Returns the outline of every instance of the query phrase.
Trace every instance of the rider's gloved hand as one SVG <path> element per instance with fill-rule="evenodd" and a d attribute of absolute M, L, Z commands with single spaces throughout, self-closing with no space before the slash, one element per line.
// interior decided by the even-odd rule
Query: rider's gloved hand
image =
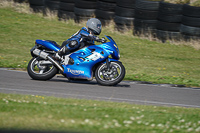
<path fill-rule="evenodd" d="M 105 43 L 106 41 L 107 40 L 103 37 L 101 40 L 102 43 Z"/>
<path fill-rule="evenodd" d="M 97 35 L 95 38 L 95 41 L 100 42 L 100 39 Z"/>
<path fill-rule="evenodd" d="M 104 38 L 101 39 L 97 36 L 95 40 L 98 42 L 105 43 L 106 41 L 106 39 Z"/>

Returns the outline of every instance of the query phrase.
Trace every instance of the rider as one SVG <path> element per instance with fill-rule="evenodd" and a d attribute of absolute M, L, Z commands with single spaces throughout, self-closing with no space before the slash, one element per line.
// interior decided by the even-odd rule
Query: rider
<path fill-rule="evenodd" d="M 73 35 L 67 40 L 63 42 L 62 47 L 57 53 L 56 52 L 55 58 L 57 58 L 61 59 L 62 55 L 67 54 L 68 54 L 77 50 L 84 47 L 85 46 L 93 45 L 94 43 L 94 41 L 103 42 L 101 43 L 105 42 L 105 39 L 100 39 L 96 36 L 94 35 L 99 35 L 101 32 L 101 21 L 99 19 L 95 18 L 92 18 L 88 20 L 86 24 L 87 27 L 83 27 L 83 28 Z"/>

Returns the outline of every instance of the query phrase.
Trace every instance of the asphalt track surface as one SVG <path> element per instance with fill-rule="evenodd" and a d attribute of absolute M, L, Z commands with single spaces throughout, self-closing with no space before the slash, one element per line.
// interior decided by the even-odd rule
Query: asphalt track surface
<path fill-rule="evenodd" d="M 135 82 L 131 82 L 125 81 L 122 82 L 116 86 L 99 86 L 95 80 L 91 81 L 71 81 L 59 75 L 55 76 L 52 80 L 44 81 L 33 80 L 28 76 L 27 72 L 21 71 L 8 70 L 0 67 L 0 93 L 26 94 L 33 95 L 43 95 L 59 97 L 70 98 L 99 100 L 121 102 L 126 102 L 136 104 L 148 105 L 165 106 L 178 106 L 194 108 L 200 108 L 200 88 L 173 87 L 156 85 L 142 84 L 135 84 Z"/>

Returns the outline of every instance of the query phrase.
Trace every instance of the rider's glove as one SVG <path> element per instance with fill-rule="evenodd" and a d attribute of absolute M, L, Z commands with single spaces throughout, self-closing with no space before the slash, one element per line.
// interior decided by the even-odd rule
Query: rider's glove
<path fill-rule="evenodd" d="M 95 38 L 95 41 L 100 42 L 101 42 L 101 40 L 97 35 Z"/>
<path fill-rule="evenodd" d="M 97 35 L 95 38 L 95 41 L 99 42 L 100 39 Z"/>
<path fill-rule="evenodd" d="M 105 43 L 106 41 L 107 40 L 103 37 L 101 40 L 102 43 Z"/>
<path fill-rule="evenodd" d="M 97 36 L 95 40 L 98 42 L 105 43 L 106 41 L 106 39 L 104 38 L 101 39 Z"/>

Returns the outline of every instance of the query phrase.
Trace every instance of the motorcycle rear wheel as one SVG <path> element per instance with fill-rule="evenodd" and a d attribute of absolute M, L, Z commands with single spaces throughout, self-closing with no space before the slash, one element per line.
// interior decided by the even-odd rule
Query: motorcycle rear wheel
<path fill-rule="evenodd" d="M 98 83 L 102 85 L 109 86 L 113 86 L 121 82 L 123 79 L 125 75 L 125 67 L 121 64 L 123 63 L 117 62 L 111 62 L 110 65 L 110 72 L 107 68 L 106 63 L 102 64 L 96 69 L 95 73 L 95 77 Z"/>
<path fill-rule="evenodd" d="M 58 68 L 54 67 L 56 66 L 50 65 L 40 65 L 41 61 L 44 61 L 44 59 L 38 57 L 36 58 L 32 58 L 29 62 L 27 69 L 29 75 L 32 79 L 37 80 L 48 80 L 54 77 L 58 72 Z"/>

